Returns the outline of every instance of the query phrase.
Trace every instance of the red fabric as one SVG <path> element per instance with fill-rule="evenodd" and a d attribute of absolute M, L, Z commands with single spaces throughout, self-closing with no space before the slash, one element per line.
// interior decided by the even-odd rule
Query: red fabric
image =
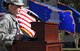
<path fill-rule="evenodd" d="M 29 9 L 22 8 L 24 9 L 19 10 L 19 14 L 16 16 L 21 29 L 25 31 L 25 32 L 29 34 L 30 37 L 34 37 L 35 35 L 35 31 L 31 29 L 31 25 L 30 22 L 35 22 L 37 20 L 35 18 L 27 14 L 28 10 Z"/>

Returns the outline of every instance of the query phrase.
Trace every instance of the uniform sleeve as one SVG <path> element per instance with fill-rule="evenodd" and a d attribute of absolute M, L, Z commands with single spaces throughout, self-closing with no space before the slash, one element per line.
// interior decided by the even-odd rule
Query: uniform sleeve
<path fill-rule="evenodd" d="M 2 25 L 1 27 L 0 30 L 1 28 L 0 32 L 2 32 L 2 40 L 6 40 L 4 39 L 9 40 L 14 40 L 14 36 L 15 36 L 17 28 L 16 30 L 16 26 L 15 25 L 14 27 L 15 23 L 12 23 L 14 22 L 9 20 L 10 18 L 9 19 L 5 18 L 4 18 L 2 22 L 3 27 Z M 8 14 L 7 17 L 9 17 Z"/>
<path fill-rule="evenodd" d="M 8 33 L 9 33 L 6 37 L 6 39 L 14 40 L 14 36 L 16 35 L 17 31 L 16 22 L 13 22 L 13 20 L 10 20 L 9 23 Z"/>
<path fill-rule="evenodd" d="M 5 19 L 0 20 L 0 34 L 1 40 L 5 39 L 8 34 L 9 22 L 8 20 L 4 18 Z"/>

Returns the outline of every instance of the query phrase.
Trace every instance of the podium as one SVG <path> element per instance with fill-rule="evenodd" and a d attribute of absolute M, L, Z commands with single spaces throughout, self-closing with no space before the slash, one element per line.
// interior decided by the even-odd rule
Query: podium
<path fill-rule="evenodd" d="M 32 23 L 32 28 L 36 33 L 38 37 L 38 41 L 52 41 L 59 40 L 59 36 L 58 33 L 59 35 L 58 27 L 56 23 L 51 23 L 39 22 L 32 22 L 31 25 Z"/>
<path fill-rule="evenodd" d="M 31 24 L 31 28 L 36 32 L 37 40 L 33 41 L 25 41 L 27 40 L 23 41 L 16 41 L 14 45 L 12 45 L 12 51 L 62 51 L 62 45 L 60 39 L 59 41 L 59 37 L 58 33 L 59 35 L 58 26 L 56 23 L 52 23 L 38 22 L 32 22 Z"/>

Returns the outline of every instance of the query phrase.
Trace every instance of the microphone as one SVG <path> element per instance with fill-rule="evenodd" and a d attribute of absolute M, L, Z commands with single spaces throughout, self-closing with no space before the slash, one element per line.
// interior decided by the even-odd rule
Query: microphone
<path fill-rule="evenodd" d="M 29 15 L 34 17 L 36 20 L 36 22 L 41 21 L 42 21 L 36 14 L 29 11 L 26 13 L 29 14 Z"/>

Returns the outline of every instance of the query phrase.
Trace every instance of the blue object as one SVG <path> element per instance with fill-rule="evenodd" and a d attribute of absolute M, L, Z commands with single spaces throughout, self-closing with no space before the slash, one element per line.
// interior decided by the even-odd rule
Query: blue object
<path fill-rule="evenodd" d="M 36 3 L 32 1 L 29 1 L 29 9 L 35 13 L 40 17 L 38 18 L 45 22 L 46 21 L 50 18 L 50 13 L 51 15 L 52 10 L 47 7 Z"/>
<path fill-rule="evenodd" d="M 75 9 L 69 6 L 68 6 L 61 4 L 58 3 L 58 8 L 64 10 L 71 10 L 73 13 L 73 17 L 75 21 L 76 27 L 75 26 L 75 31 L 76 33 L 80 33 L 80 13 Z"/>
<path fill-rule="evenodd" d="M 62 12 L 64 11 L 60 12 L 62 11 L 58 12 L 59 14 L 59 16 L 60 22 L 58 26 L 59 30 L 64 30 L 74 34 L 75 30 L 75 25 L 73 17 L 71 14 L 72 13 L 68 11 L 66 12 Z"/>

